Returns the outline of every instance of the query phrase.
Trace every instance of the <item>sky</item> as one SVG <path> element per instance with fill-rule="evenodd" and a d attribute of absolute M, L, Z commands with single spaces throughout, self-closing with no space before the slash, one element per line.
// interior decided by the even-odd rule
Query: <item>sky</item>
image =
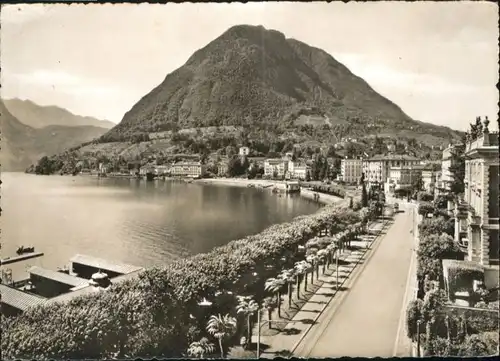
<path fill-rule="evenodd" d="M 353 73 L 363 78 L 378 92 L 400 106 L 404 112 L 414 119 L 463 130 L 478 116 L 488 115 L 494 125 L 498 112 L 498 10 L 496 4 L 485 2 L 373 2 L 278 3 L 189 4 L 137 4 L 2 5 L 0 35 L 1 97 L 28 99 L 42 105 L 58 105 L 76 114 L 93 116 L 119 123 L 126 112 L 142 97 L 163 81 L 166 75 L 184 64 L 193 52 L 207 44 L 232 26 L 240 24 L 262 25 L 266 28 L 281 31 L 288 38 L 293 38 L 324 50 L 348 67 Z"/>

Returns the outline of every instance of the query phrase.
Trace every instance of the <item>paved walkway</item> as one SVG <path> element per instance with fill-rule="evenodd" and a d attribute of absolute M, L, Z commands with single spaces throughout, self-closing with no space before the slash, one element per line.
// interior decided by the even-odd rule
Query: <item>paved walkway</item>
<path fill-rule="evenodd" d="M 406 295 L 410 265 L 413 249 L 413 217 L 406 207 L 405 212 L 395 215 L 395 222 L 388 230 L 387 234 L 381 238 L 377 248 L 371 255 L 359 277 L 354 276 L 353 284 L 349 286 L 350 290 L 330 304 L 318 321 L 317 327 L 313 327 L 294 352 L 294 356 L 307 358 L 334 357 L 392 357 L 398 344 L 398 337 L 404 324 L 400 322 Z"/>
<path fill-rule="evenodd" d="M 336 282 L 337 274 L 335 269 L 335 265 L 331 265 L 329 270 L 323 274 L 320 273 L 319 279 L 324 283 L 294 317 L 288 323 L 284 330 L 278 335 L 261 337 L 261 358 L 271 358 L 290 355 L 290 353 L 297 346 L 307 333 L 311 326 L 317 324 L 317 319 L 326 308 L 333 297 L 347 292 L 344 286 L 352 272 L 358 264 L 358 262 L 362 264 L 364 260 L 371 252 L 366 253 L 366 249 L 367 245 L 371 244 L 376 237 L 372 235 L 367 235 L 362 237 L 361 241 L 352 242 L 352 249 L 345 252 L 340 258 L 348 262 L 348 264 L 339 266 L 338 274 L 339 282 L 339 290 L 336 294 Z M 371 226 L 370 230 L 374 233 L 381 231 L 384 225 L 380 222 Z M 252 341 L 257 342 L 256 329 Z"/>

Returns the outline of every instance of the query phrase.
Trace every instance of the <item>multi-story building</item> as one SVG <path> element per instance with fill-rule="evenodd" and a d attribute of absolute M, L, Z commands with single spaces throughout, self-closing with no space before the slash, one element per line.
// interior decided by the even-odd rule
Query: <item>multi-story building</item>
<path fill-rule="evenodd" d="M 446 192 L 450 191 L 450 186 L 453 181 L 453 176 L 450 169 L 454 164 L 454 153 L 456 152 L 458 145 L 450 145 L 445 149 L 443 150 L 441 166 L 441 182 L 439 190 L 442 192 Z"/>
<path fill-rule="evenodd" d="M 465 251 L 467 260 L 479 263 L 491 271 L 496 272 L 496 281 L 498 286 L 499 243 L 499 153 L 498 132 L 490 133 L 488 129 L 489 122 L 487 117 L 483 126 L 478 117 L 477 124 L 478 128 L 468 136 L 465 146 L 465 157 L 464 198 L 455 207 L 455 239 Z"/>
<path fill-rule="evenodd" d="M 363 172 L 365 176 L 365 181 L 369 187 L 375 184 L 386 184 L 390 175 L 390 169 L 394 167 L 402 167 L 407 168 L 418 165 L 420 164 L 420 160 L 415 157 L 407 155 L 396 155 L 393 154 L 389 155 L 377 155 L 363 161 Z"/>
<path fill-rule="evenodd" d="M 227 160 L 223 160 L 218 164 L 217 169 L 217 175 L 220 177 L 224 177 L 227 175 L 228 169 L 228 162 Z"/>
<path fill-rule="evenodd" d="M 341 160 L 341 180 L 346 183 L 355 184 L 359 183 L 362 176 L 363 168 L 363 159 L 354 159 L 346 158 Z"/>
<path fill-rule="evenodd" d="M 422 170 L 423 166 L 417 164 L 417 165 L 391 167 L 389 171 L 389 175 L 385 184 L 383 188 L 387 191 L 391 192 L 397 189 L 411 187 L 417 180 L 422 178 Z"/>
<path fill-rule="evenodd" d="M 429 193 L 434 194 L 435 189 L 437 181 L 437 175 L 438 171 L 434 165 L 430 164 L 426 165 L 422 171 L 422 181 L 424 190 Z"/>
<path fill-rule="evenodd" d="M 264 162 L 264 175 L 268 177 L 275 178 L 284 178 L 288 170 L 289 161 L 285 159 L 266 159 Z"/>
<path fill-rule="evenodd" d="M 239 155 L 242 156 L 248 156 L 250 152 L 250 151 L 249 147 L 243 146 L 245 147 L 240 147 L 239 150 Z"/>
<path fill-rule="evenodd" d="M 193 178 L 197 178 L 205 176 L 206 167 L 200 162 L 178 162 L 173 164 L 171 168 L 171 172 L 172 176 L 180 176 Z"/>
<path fill-rule="evenodd" d="M 287 178 L 292 179 L 296 179 L 303 180 L 307 179 L 307 174 L 310 174 L 310 167 L 304 163 L 294 162 L 290 160 L 288 163 Z"/>

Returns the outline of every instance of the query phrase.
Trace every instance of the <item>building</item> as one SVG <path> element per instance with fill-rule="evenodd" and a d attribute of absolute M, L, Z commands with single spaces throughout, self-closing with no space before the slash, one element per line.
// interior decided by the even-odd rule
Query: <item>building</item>
<path fill-rule="evenodd" d="M 284 159 L 266 159 L 264 162 L 264 175 L 268 177 L 275 178 L 284 178 L 288 170 L 289 161 Z"/>
<path fill-rule="evenodd" d="M 425 191 L 431 194 L 434 194 L 437 182 L 437 179 L 438 171 L 434 165 L 430 164 L 426 165 L 425 165 L 423 170 L 421 174 L 422 178 L 423 187 Z"/>
<path fill-rule="evenodd" d="M 102 280 L 107 281 L 107 285 L 116 284 L 137 277 L 144 269 L 140 267 L 127 264 L 116 263 L 105 260 L 84 255 L 77 255 L 72 258 L 70 267 L 66 270 L 54 271 L 35 266 L 28 268 L 29 278 L 7 284 L 0 284 L 1 300 L 1 313 L 5 316 L 15 316 L 39 305 L 70 301 L 75 298 L 90 293 L 99 292 L 107 288 L 100 282 L 94 282 L 99 275 Z"/>
<path fill-rule="evenodd" d="M 468 135 L 465 147 L 465 158 L 464 199 L 455 204 L 455 239 L 465 252 L 467 261 L 475 262 L 485 268 L 485 283 L 488 288 L 498 286 L 499 257 L 499 153 L 498 132 L 490 133 L 488 129 L 489 122 L 487 118 L 482 125 L 479 117 L 476 121 L 476 134 Z"/>
<path fill-rule="evenodd" d="M 206 171 L 206 167 L 200 162 L 178 162 L 173 164 L 171 168 L 171 175 L 174 176 L 186 177 L 195 178 L 203 177 Z"/>
<path fill-rule="evenodd" d="M 293 179 L 306 180 L 308 175 L 310 175 L 310 167 L 305 164 L 299 163 L 295 163 L 293 167 L 292 177 Z"/>
<path fill-rule="evenodd" d="M 227 160 L 223 160 L 217 164 L 217 175 L 220 177 L 224 177 L 227 175 L 228 169 L 228 162 Z"/>
<path fill-rule="evenodd" d="M 363 168 L 363 163 L 362 159 L 349 159 L 347 157 L 341 160 L 341 180 L 346 183 L 353 184 L 358 184 L 362 176 Z"/>
<path fill-rule="evenodd" d="M 155 168 L 155 174 L 159 176 L 163 176 L 169 174 L 171 170 L 171 167 L 167 165 L 157 165 Z"/>
<path fill-rule="evenodd" d="M 245 147 L 247 146 L 243 147 L 240 147 L 239 150 L 239 155 L 242 156 L 248 156 L 250 152 L 250 151 L 249 147 Z"/>
<path fill-rule="evenodd" d="M 286 182 L 285 187 L 285 192 L 288 193 L 296 193 L 300 192 L 300 186 L 299 182 Z"/>
<path fill-rule="evenodd" d="M 441 192 L 446 192 L 450 191 L 450 186 L 453 181 L 453 176 L 450 170 L 454 164 L 453 156 L 457 149 L 458 145 L 450 145 L 445 149 L 443 151 L 441 165 L 441 177 L 440 188 L 439 188 Z"/>
<path fill-rule="evenodd" d="M 375 184 L 383 184 L 387 183 L 390 173 L 390 169 L 394 167 L 399 167 L 408 168 L 411 166 L 415 166 L 420 164 L 420 160 L 415 157 L 407 155 L 377 155 L 363 161 L 363 172 L 365 176 L 365 181 L 369 187 Z"/>
<path fill-rule="evenodd" d="M 422 178 L 422 174 L 423 166 L 419 165 L 412 165 L 408 166 L 399 166 L 391 167 L 389 171 L 389 175 L 385 183 L 384 187 L 386 191 L 391 192 L 397 189 L 404 188 L 408 188 L 412 186 L 417 180 Z"/>
<path fill-rule="evenodd" d="M 387 150 L 390 152 L 395 152 L 396 150 L 396 145 L 394 143 L 391 143 L 387 144 Z"/>

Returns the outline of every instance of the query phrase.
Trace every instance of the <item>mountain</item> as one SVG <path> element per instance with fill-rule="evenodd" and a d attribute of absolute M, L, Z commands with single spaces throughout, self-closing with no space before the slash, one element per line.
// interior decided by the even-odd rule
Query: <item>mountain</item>
<path fill-rule="evenodd" d="M 20 122 L 17 118 L 13 116 L 5 106 L 3 101 L 0 99 L 0 128 L 1 132 L 0 151 L 0 162 L 2 171 L 22 171 L 31 164 L 44 155 L 51 155 L 59 153 L 66 149 L 94 139 L 105 133 L 108 129 L 90 126 L 76 126 L 72 127 L 60 126 L 50 126 L 39 129 L 36 129 Z"/>
<path fill-rule="evenodd" d="M 355 75 L 346 67 L 324 51 L 294 39 L 287 39 L 282 33 L 259 26 L 240 25 L 231 28 L 203 48 L 195 52 L 182 67 L 167 75 L 163 82 L 137 102 L 124 116 L 119 124 L 102 137 L 102 141 L 117 141 L 136 134 L 163 131 L 179 128 L 194 128 L 212 126 L 232 126 L 236 125 L 257 128 L 270 125 L 280 132 L 305 124 L 329 126 L 352 123 L 352 131 L 357 130 L 361 135 L 366 134 L 368 124 L 373 135 L 381 130 L 397 135 L 410 130 L 417 134 L 430 134 L 447 139 L 454 136 L 452 129 L 414 121 L 396 105 L 376 92 L 361 78 Z"/>
<path fill-rule="evenodd" d="M 233 153 L 234 148 L 245 144 L 250 147 L 252 156 L 274 157 L 296 148 L 298 156 L 309 155 L 319 149 L 334 155 L 333 144 L 350 156 L 386 152 L 388 144 L 397 144 L 399 151 L 434 159 L 442 155 L 434 150 L 460 139 L 461 134 L 449 128 L 413 120 L 395 104 L 375 91 L 370 85 L 324 51 L 294 39 L 287 39 L 282 33 L 259 26 L 240 25 L 231 28 L 191 56 L 184 65 L 166 76 L 161 83 L 137 102 L 124 116 L 121 122 L 97 140 L 68 150 L 52 158 L 53 163 L 70 170 L 78 160 L 85 159 L 93 164 L 97 161 L 108 162 L 117 169 L 128 162 L 146 162 L 155 158 L 157 162 L 164 162 L 187 155 L 215 158 Z"/>
<path fill-rule="evenodd" d="M 73 114 L 65 109 L 60 108 L 56 106 L 41 106 L 29 100 L 23 100 L 15 98 L 13 99 L 4 100 L 5 105 L 12 115 L 21 121 L 21 122 L 34 128 L 41 128 L 52 125 L 63 126 L 92 126 L 110 129 L 116 125 L 112 122 L 107 120 L 101 120 L 91 117 L 86 117 Z"/>

